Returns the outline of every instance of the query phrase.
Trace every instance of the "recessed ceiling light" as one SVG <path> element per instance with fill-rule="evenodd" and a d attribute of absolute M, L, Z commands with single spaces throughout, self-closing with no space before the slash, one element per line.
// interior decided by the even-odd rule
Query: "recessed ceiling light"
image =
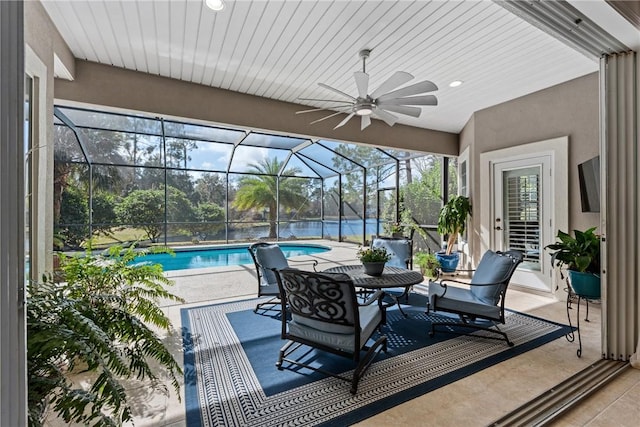
<path fill-rule="evenodd" d="M 220 11 L 224 8 L 224 4 L 223 0 L 205 0 L 205 2 L 206 6 L 215 11 Z"/>
<path fill-rule="evenodd" d="M 449 85 L 451 87 L 457 87 L 461 85 L 462 85 L 463 81 L 461 80 L 454 80 L 456 81 L 452 81 Z"/>

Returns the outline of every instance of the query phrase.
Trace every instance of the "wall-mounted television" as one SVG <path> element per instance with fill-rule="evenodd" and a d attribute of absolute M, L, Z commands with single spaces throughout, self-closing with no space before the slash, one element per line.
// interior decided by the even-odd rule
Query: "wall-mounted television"
<path fill-rule="evenodd" d="M 582 211 L 583 212 L 600 212 L 600 160 L 599 155 L 593 158 L 578 165 L 579 181 Z"/>

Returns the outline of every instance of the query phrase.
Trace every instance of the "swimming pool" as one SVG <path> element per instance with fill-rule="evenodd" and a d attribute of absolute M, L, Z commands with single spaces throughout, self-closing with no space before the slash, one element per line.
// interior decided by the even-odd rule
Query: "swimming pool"
<path fill-rule="evenodd" d="M 223 247 L 183 250 L 175 250 L 175 255 L 167 254 L 150 254 L 136 258 L 136 262 L 140 262 L 147 261 L 161 264 L 164 271 L 169 271 L 213 267 L 230 266 L 235 265 L 254 264 L 248 249 L 248 245 L 235 245 L 230 247 Z M 280 246 L 286 258 L 303 255 L 307 255 L 325 252 L 331 249 L 327 246 L 308 244 L 295 244 L 279 243 Z"/>

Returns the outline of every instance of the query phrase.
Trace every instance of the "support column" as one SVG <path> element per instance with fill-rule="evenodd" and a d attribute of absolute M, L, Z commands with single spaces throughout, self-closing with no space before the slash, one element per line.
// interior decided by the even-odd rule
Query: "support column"
<path fill-rule="evenodd" d="M 24 138 L 23 134 L 24 120 L 24 42 L 23 3 L 18 1 L 0 1 L 0 198 L 2 205 L 0 212 L 0 391 L 0 426 L 26 426 L 26 361 L 24 295 L 25 266 L 24 247 L 24 197 Z"/>
<path fill-rule="evenodd" d="M 602 264 L 603 311 L 602 316 L 602 354 L 604 358 L 616 360 L 629 360 L 637 345 L 639 334 L 639 307 L 640 302 L 639 269 L 640 252 L 637 245 L 638 233 L 638 209 L 639 205 L 637 108 L 638 88 L 635 51 L 606 55 L 601 60 L 600 72 L 601 76 L 601 196 Z"/>

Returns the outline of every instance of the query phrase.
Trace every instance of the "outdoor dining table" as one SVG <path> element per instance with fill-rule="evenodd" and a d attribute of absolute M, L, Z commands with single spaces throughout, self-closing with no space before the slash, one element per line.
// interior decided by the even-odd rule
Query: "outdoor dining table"
<path fill-rule="evenodd" d="M 420 272 L 403 268 L 386 266 L 380 276 L 374 276 L 366 274 L 362 265 L 348 265 L 342 266 L 332 267 L 323 271 L 330 273 L 343 273 L 349 276 L 355 286 L 362 288 L 374 290 L 383 290 L 393 288 L 404 288 L 403 292 L 399 295 L 395 295 L 387 291 L 387 295 L 393 299 L 393 303 L 387 306 L 388 307 L 397 304 L 399 310 L 406 318 L 407 314 L 403 311 L 398 299 L 408 294 L 410 286 L 420 283 L 424 280 L 423 276 Z"/>
<path fill-rule="evenodd" d="M 373 276 L 365 274 L 362 265 L 346 265 L 344 266 L 332 267 L 323 271 L 329 273 L 343 273 L 348 275 L 351 279 L 355 286 L 370 289 L 402 288 L 407 288 L 411 286 L 422 282 L 424 279 L 421 273 L 417 271 L 396 267 L 385 266 L 382 275 L 378 276 Z"/>

